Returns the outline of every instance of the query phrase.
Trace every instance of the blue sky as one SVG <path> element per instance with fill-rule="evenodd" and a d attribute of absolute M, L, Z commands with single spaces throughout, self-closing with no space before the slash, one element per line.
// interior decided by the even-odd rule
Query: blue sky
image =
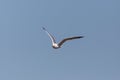
<path fill-rule="evenodd" d="M 0 0 L 0 58 L 0 80 L 120 80 L 120 9 L 119 0 Z M 78 40 L 67 42 L 63 45 L 61 49 L 54 50 L 51 46 L 51 42 L 49 38 L 46 34 L 41 28 L 43 26 L 47 28 L 47 30 L 55 36 L 58 42 L 65 37 L 77 35 L 81 35 L 85 36 L 85 38 Z"/>

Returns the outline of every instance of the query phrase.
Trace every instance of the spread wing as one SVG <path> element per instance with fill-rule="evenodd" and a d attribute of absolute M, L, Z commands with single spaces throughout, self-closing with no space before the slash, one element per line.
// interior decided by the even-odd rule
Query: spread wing
<path fill-rule="evenodd" d="M 47 33 L 50 38 L 52 42 L 52 43 L 56 43 L 56 42 L 53 36 L 43 27 L 43 30 Z"/>
<path fill-rule="evenodd" d="M 75 36 L 77 37 L 72 37 L 63 39 L 58 45 L 60 46 L 65 42 L 69 40 L 77 39 L 82 38 L 84 37 L 82 36 Z"/>

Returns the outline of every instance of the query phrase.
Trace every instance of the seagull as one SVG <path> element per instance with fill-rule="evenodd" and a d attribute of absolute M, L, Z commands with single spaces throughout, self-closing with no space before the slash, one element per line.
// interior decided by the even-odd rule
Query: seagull
<path fill-rule="evenodd" d="M 47 34 L 50 38 L 52 42 L 52 47 L 55 49 L 61 48 L 61 46 L 62 46 L 64 42 L 75 39 L 83 38 L 85 36 L 77 36 L 66 38 L 65 38 L 58 43 L 56 43 L 55 38 L 45 29 L 47 28 L 42 27 L 42 28 Z"/>

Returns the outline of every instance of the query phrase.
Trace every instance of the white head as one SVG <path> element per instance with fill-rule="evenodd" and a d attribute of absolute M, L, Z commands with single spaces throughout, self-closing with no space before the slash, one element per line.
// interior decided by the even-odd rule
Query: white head
<path fill-rule="evenodd" d="M 51 46 L 55 49 L 57 49 L 61 47 L 56 43 L 55 43 Z"/>

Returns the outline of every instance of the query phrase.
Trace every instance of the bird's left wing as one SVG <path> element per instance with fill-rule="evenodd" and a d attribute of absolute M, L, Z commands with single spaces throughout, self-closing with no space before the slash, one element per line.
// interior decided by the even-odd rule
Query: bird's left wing
<path fill-rule="evenodd" d="M 50 38 L 52 42 L 52 43 L 56 43 L 56 42 L 53 36 L 43 27 L 43 31 L 44 29 L 45 31 L 48 35 Z"/>

